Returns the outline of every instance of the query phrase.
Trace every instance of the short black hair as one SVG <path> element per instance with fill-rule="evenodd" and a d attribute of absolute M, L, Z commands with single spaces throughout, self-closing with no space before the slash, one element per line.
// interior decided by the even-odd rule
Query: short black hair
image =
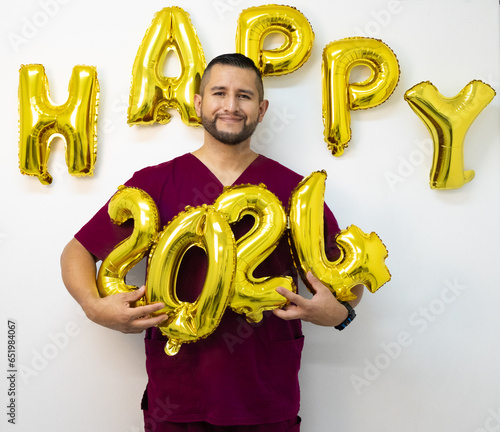
<path fill-rule="evenodd" d="M 236 67 L 252 70 L 256 73 L 256 82 L 260 100 L 263 100 L 264 96 L 264 89 L 261 71 L 256 66 L 253 60 L 240 53 L 229 53 L 220 55 L 211 60 L 205 69 L 205 70 L 200 83 L 200 93 L 202 96 L 212 68 L 214 65 L 222 65 Z"/>

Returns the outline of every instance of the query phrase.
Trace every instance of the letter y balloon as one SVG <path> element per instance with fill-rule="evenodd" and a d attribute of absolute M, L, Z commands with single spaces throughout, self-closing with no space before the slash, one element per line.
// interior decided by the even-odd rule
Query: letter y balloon
<path fill-rule="evenodd" d="M 424 82 L 417 84 L 405 93 L 405 99 L 412 109 L 423 122 L 431 134 L 434 144 L 434 154 L 430 177 L 430 188 L 435 189 L 456 189 L 461 187 L 472 180 L 475 175 L 473 170 L 464 171 L 464 158 L 463 154 L 465 137 L 470 126 L 478 115 L 491 101 L 497 93 L 489 85 L 475 79 L 465 86 L 455 97 L 449 98 L 443 96 L 431 82 Z"/>

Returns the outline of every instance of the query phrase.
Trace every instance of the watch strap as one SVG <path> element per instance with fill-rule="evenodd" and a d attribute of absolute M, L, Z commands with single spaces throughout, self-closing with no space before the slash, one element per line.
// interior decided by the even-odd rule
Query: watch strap
<path fill-rule="evenodd" d="M 334 327 L 338 330 L 340 331 L 344 329 L 353 321 L 356 316 L 354 309 L 348 302 L 342 301 L 339 300 L 340 303 L 345 306 L 348 311 L 348 315 L 346 319 L 340 324 Z"/>

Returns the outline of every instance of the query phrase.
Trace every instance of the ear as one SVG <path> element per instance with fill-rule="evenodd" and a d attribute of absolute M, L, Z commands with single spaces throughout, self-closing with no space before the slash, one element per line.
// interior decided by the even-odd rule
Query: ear
<path fill-rule="evenodd" d="M 201 117 L 201 110 L 202 96 L 199 94 L 195 94 L 194 96 L 194 100 L 193 100 L 196 113 L 197 113 L 198 117 Z"/>
<path fill-rule="evenodd" d="M 266 112 L 267 112 L 269 105 L 269 101 L 267 100 L 263 100 L 260 102 L 259 109 L 259 113 L 258 122 L 262 122 L 263 119 Z"/>

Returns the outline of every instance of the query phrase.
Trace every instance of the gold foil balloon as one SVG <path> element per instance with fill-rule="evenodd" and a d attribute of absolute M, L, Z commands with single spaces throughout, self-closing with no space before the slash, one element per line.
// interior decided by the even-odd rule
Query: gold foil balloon
<path fill-rule="evenodd" d="M 285 211 L 278 198 L 263 185 L 241 185 L 226 188 L 214 204 L 215 209 L 228 216 L 228 223 L 234 223 L 242 219 L 246 215 L 250 215 L 256 220 L 250 231 L 237 241 L 237 255 L 234 293 L 230 301 L 230 307 L 238 313 L 245 314 L 249 322 L 259 322 L 262 318 L 263 311 L 279 308 L 285 305 L 287 301 L 275 290 L 279 285 L 291 291 L 297 291 L 291 277 L 267 277 L 255 278 L 252 271 L 272 253 L 286 229 L 286 216 Z"/>
<path fill-rule="evenodd" d="M 140 46 L 133 66 L 132 83 L 129 100 L 128 119 L 128 124 L 152 124 L 156 122 L 162 124 L 169 123 L 171 116 L 168 111 L 170 107 L 179 111 L 183 122 L 190 126 L 200 126 L 200 120 L 196 113 L 193 102 L 194 96 L 198 91 L 202 75 L 206 65 L 202 47 L 187 13 L 179 7 L 167 7 L 156 14 Z M 177 54 L 181 68 L 179 77 L 164 77 L 162 71 L 168 52 L 173 51 Z"/>
<path fill-rule="evenodd" d="M 236 51 L 252 59 L 261 72 L 263 76 L 276 76 L 290 73 L 301 67 L 310 58 L 314 37 L 313 29 L 306 17 L 299 11 L 293 7 L 280 5 L 266 5 L 252 7 L 241 12 L 238 21 L 236 35 Z M 263 48 L 266 36 L 272 33 L 281 33 L 286 40 L 282 46 L 268 51 Z"/>
<path fill-rule="evenodd" d="M 309 270 L 336 295 L 337 299 L 347 301 L 357 298 L 350 290 L 358 284 L 364 284 L 371 292 L 375 292 L 380 286 L 389 281 L 391 276 L 384 262 L 387 255 L 387 249 L 375 233 L 366 234 L 354 225 L 343 231 L 335 238 L 342 255 L 334 262 L 329 261 L 325 254 L 324 233 L 324 196 L 326 176 L 326 172 L 314 172 L 302 181 L 293 192 L 290 199 L 290 208 L 291 242 L 296 264 L 306 285 L 311 289 L 305 275 Z"/>
<path fill-rule="evenodd" d="M 451 98 L 445 97 L 439 93 L 436 87 L 429 82 L 423 82 L 416 85 L 407 91 L 404 97 L 412 109 L 423 122 L 431 134 L 434 145 L 434 153 L 430 177 L 430 188 L 435 189 L 454 189 L 459 188 L 473 179 L 475 174 L 473 170 L 464 171 L 464 160 L 463 153 L 465 136 L 470 126 L 478 115 L 491 101 L 496 93 L 490 86 L 480 81 L 474 80 L 462 89 L 459 94 Z"/>
<path fill-rule="evenodd" d="M 352 37 L 330 43 L 323 49 L 322 72 L 322 89 L 324 132 L 325 140 L 334 156 L 341 156 L 351 138 L 350 119 L 350 111 L 372 108 L 386 101 L 393 92 L 399 80 L 400 71 L 397 59 L 392 50 L 380 40 L 362 37 Z M 371 72 L 370 77 L 364 81 L 356 83 L 349 83 L 350 71 L 357 66 L 367 66 Z"/>
<path fill-rule="evenodd" d="M 69 85 L 69 97 L 65 103 L 58 106 L 53 104 L 49 95 L 49 86 L 44 67 L 40 65 L 23 65 L 20 69 L 19 96 L 19 164 L 21 173 L 38 177 L 42 184 L 51 184 L 53 179 L 49 173 L 47 167 L 50 151 L 50 143 L 54 137 L 60 136 L 65 140 L 66 156 L 66 162 L 69 173 L 75 176 L 92 175 L 95 163 L 97 150 L 96 129 L 99 91 L 99 85 L 95 68 L 90 66 L 74 66 Z"/>
<path fill-rule="evenodd" d="M 104 259 L 98 272 L 97 283 L 99 292 L 102 297 L 118 293 L 123 293 L 135 290 L 137 286 L 130 286 L 125 283 L 125 277 L 129 270 L 133 267 L 147 254 L 158 234 L 160 221 L 156 205 L 152 198 L 145 192 L 136 188 L 121 186 L 109 202 L 108 209 L 111 220 L 116 224 L 121 224 L 132 218 L 134 222 L 134 227 L 132 235 L 117 245 L 109 255 Z M 145 301 L 139 300 L 135 305 L 143 305 Z"/>
<path fill-rule="evenodd" d="M 166 313 L 170 317 L 163 323 L 157 327 L 169 338 L 164 351 L 169 355 L 175 355 L 183 343 L 194 342 L 211 334 L 218 325 L 232 294 L 236 254 L 234 237 L 229 225 L 224 216 L 210 207 L 205 205 L 197 208 L 188 207 L 171 221 L 160 234 L 156 244 L 151 252 L 146 285 L 146 296 L 149 302 L 164 302 L 165 307 L 156 314 Z M 177 274 L 184 254 L 190 247 L 200 247 L 207 253 L 208 265 L 205 282 L 200 295 L 194 303 L 180 301 L 176 293 L 176 284 Z"/>

